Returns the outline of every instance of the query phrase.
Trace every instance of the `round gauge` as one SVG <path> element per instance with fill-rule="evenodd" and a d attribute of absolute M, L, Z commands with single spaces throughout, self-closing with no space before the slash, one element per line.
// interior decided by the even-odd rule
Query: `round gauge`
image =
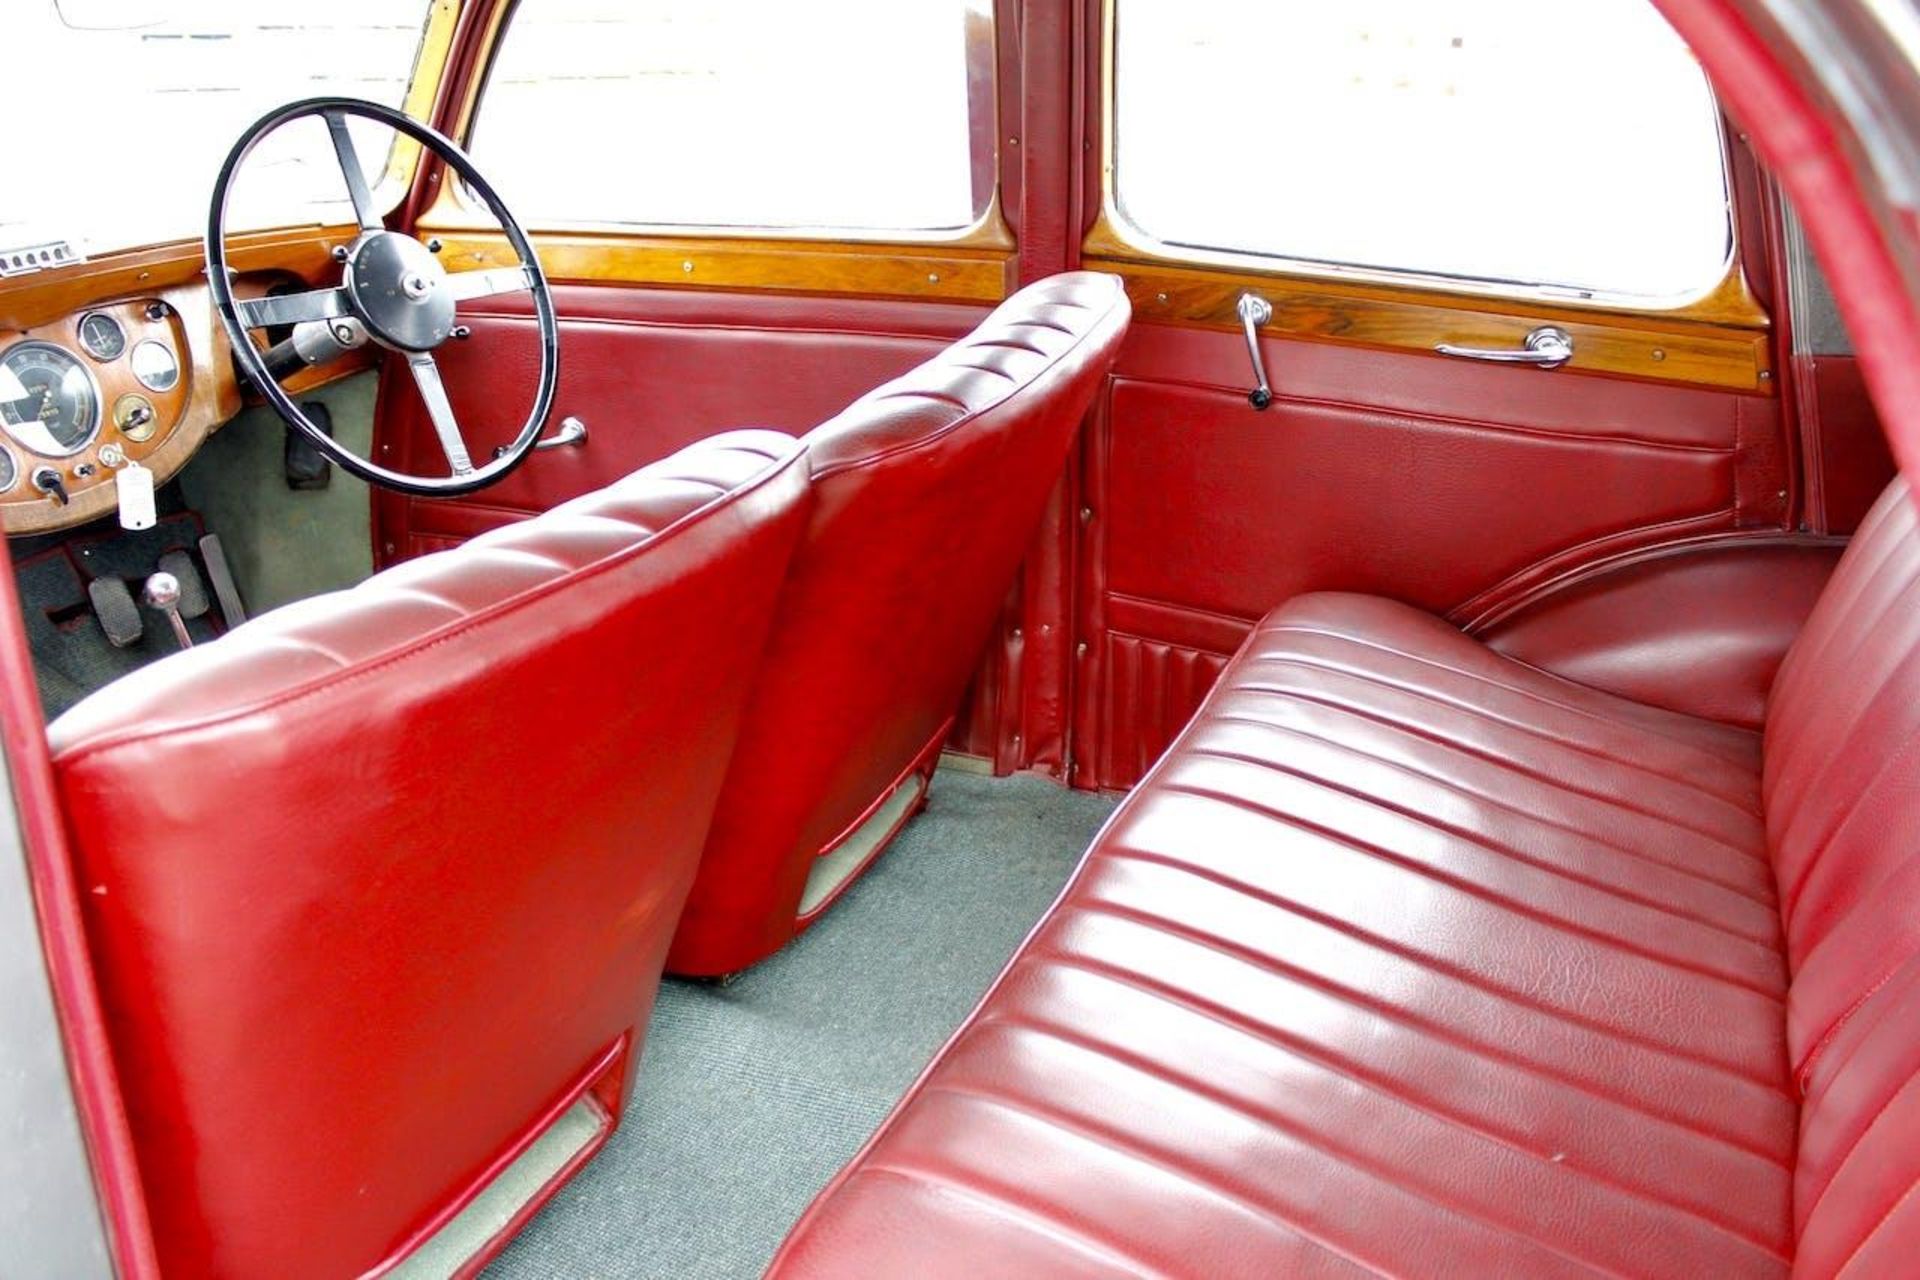
<path fill-rule="evenodd" d="M 171 390 L 178 382 L 180 369 L 172 351 L 161 342 L 146 339 L 134 347 L 131 358 L 131 366 L 136 377 L 148 390 L 163 393 Z"/>
<path fill-rule="evenodd" d="M 114 404 L 112 414 L 114 425 L 128 439 L 137 443 L 144 442 L 153 436 L 157 427 L 157 416 L 151 402 L 144 396 L 134 393 L 121 396 Z"/>
<path fill-rule="evenodd" d="M 10 490 L 18 479 L 18 465 L 12 453 L 4 448 L 0 448 L 0 493 Z"/>
<path fill-rule="evenodd" d="M 116 319 L 102 311 L 85 315 L 79 326 L 79 339 L 82 346 L 94 360 L 105 363 L 115 360 L 124 352 L 126 345 L 125 331 Z"/>
<path fill-rule="evenodd" d="M 47 456 L 66 456 L 84 449 L 97 432 L 100 419 L 100 395 L 91 373 L 69 351 L 47 342 L 26 340 L 0 353 L 0 428 L 28 451 Z"/>

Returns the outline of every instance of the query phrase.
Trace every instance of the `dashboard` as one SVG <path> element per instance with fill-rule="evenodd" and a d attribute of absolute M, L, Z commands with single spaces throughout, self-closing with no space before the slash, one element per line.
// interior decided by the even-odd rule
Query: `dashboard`
<path fill-rule="evenodd" d="M 116 469 L 131 460 L 151 470 L 156 488 L 173 478 L 214 432 L 235 417 L 246 404 L 225 331 L 215 314 L 198 243 L 178 242 L 55 263 L 36 273 L 0 278 L 0 527 L 9 535 L 58 531 L 113 516 L 117 509 Z M 236 236 L 230 244 L 236 297 L 253 299 L 276 291 L 309 289 L 338 276 L 337 255 L 357 235 L 357 227 L 301 227 Z M 294 395 L 375 366 L 374 352 L 363 349 L 327 366 L 296 372 L 282 383 Z M 276 335 L 262 330 L 253 336 L 264 347 Z"/>
<path fill-rule="evenodd" d="M 117 506 L 114 471 L 134 461 L 151 469 L 157 484 L 169 479 L 217 426 L 241 407 L 229 372 L 224 389 L 208 371 L 226 366 L 225 351 L 204 286 L 186 286 L 86 307 L 54 321 L 23 330 L 0 329 L 0 520 L 9 534 L 66 528 L 111 513 Z"/>

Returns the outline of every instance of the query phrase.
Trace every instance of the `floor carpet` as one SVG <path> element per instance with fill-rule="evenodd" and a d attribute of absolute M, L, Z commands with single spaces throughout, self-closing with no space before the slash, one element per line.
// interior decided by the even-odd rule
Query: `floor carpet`
<path fill-rule="evenodd" d="M 633 1110 L 605 1149 L 521 1234 L 486 1273 L 493 1280 L 563 1277 L 747 1280 L 758 1275 L 812 1196 L 851 1156 L 974 1004 L 1057 892 L 1114 802 L 1031 778 L 993 779 L 945 768 L 936 778 L 928 808 L 820 923 L 779 954 L 725 987 L 667 982 L 651 1023 Z"/>

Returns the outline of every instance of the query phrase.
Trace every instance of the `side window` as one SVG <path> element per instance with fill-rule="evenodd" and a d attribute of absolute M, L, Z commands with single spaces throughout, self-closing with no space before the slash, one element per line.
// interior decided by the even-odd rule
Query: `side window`
<path fill-rule="evenodd" d="M 1728 271 L 1732 247 L 1725 157 L 1717 112 L 1698 64 L 1647 0 L 1347 0 L 1339 4 L 1256 4 L 1238 0 L 1113 0 L 1112 206 L 1124 233 L 1175 256 L 1252 255 L 1327 268 L 1399 273 L 1570 296 L 1620 298 L 1639 305 L 1676 305 L 1712 290 Z M 1230 146 L 1196 146 L 1196 139 L 1227 139 Z"/>
<path fill-rule="evenodd" d="M 952 236 L 977 224 L 989 209 L 994 182 L 991 0 L 829 0 L 805 5 L 779 0 L 519 0 L 500 39 L 470 138 L 474 158 L 528 224 L 544 228 L 614 224 L 703 228 L 758 228 L 792 232 Z"/>

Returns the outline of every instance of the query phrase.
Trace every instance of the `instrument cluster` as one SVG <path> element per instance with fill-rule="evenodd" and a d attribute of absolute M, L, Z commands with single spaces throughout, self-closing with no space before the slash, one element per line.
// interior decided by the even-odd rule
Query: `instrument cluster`
<path fill-rule="evenodd" d="M 95 307 L 62 321 L 24 332 L 0 333 L 0 507 L 15 517 L 24 504 L 53 507 L 33 523 L 57 520 L 76 492 L 111 481 L 110 472 L 159 448 L 185 413 L 188 385 L 182 354 L 187 349 L 180 317 L 164 299 L 139 299 Z"/>

